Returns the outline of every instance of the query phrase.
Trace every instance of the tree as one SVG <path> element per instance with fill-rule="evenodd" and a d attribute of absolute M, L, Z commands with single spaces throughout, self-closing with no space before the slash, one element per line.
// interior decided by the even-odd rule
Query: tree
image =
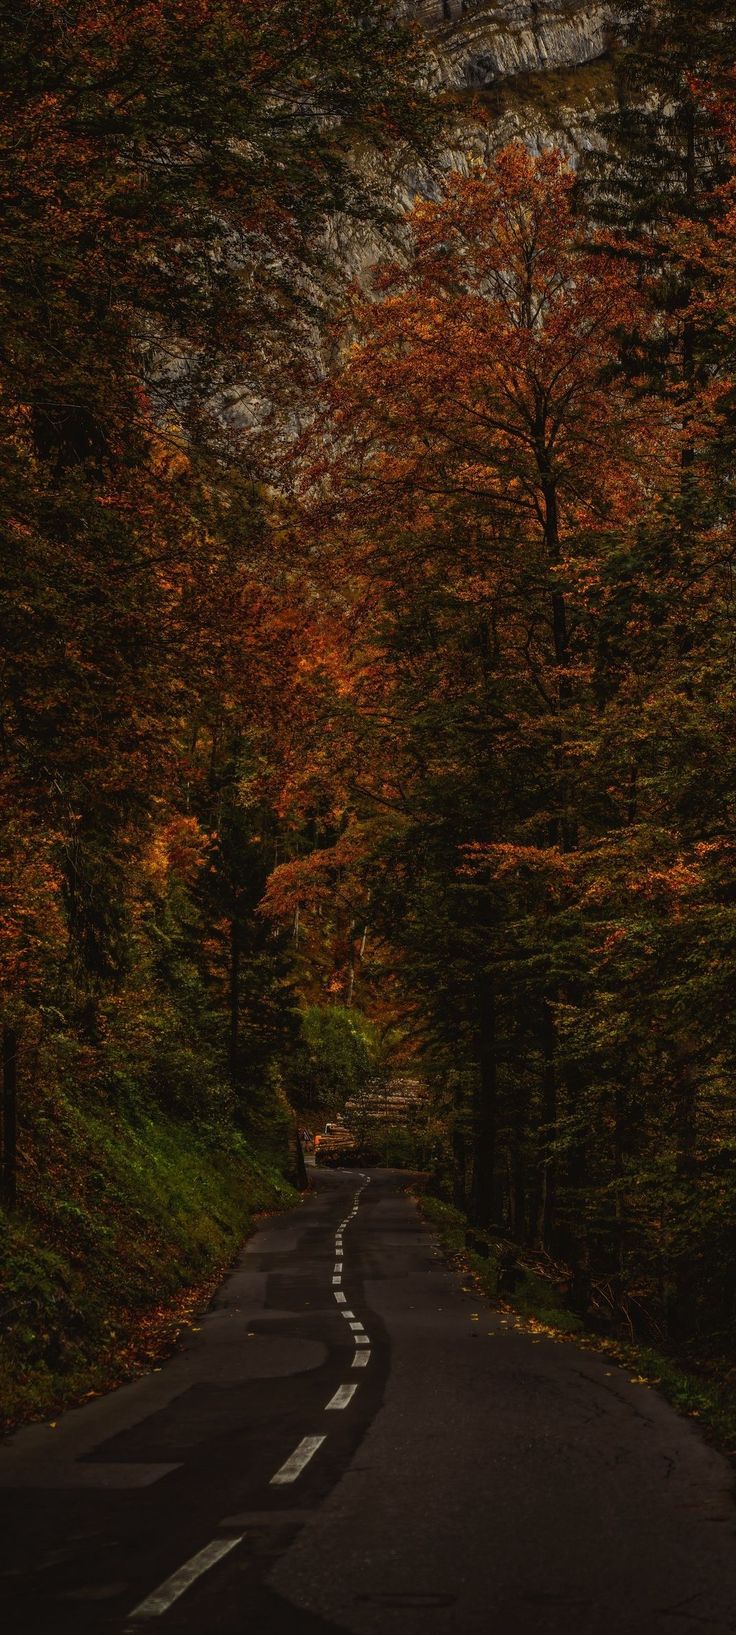
<path fill-rule="evenodd" d="M 0 291 L 4 343 L 0 357 L 2 592 L 5 609 L 1 746 L 3 780 L 36 835 L 40 873 L 49 853 L 69 942 L 58 1003 L 90 1051 L 104 1051 L 108 1004 L 149 967 L 139 938 L 144 861 L 156 836 L 190 800 L 190 740 L 218 733 L 216 671 L 224 646 L 233 658 L 232 616 L 221 626 L 224 606 L 256 619 L 248 654 L 241 651 L 240 702 L 250 687 L 245 721 L 226 727 L 234 751 L 276 690 L 251 691 L 265 673 L 263 603 L 279 572 L 254 543 L 264 535 L 254 473 L 235 478 L 220 410 L 235 381 L 249 405 L 273 392 L 275 380 L 310 370 L 305 345 L 320 325 L 326 229 L 336 212 L 361 223 L 378 209 L 365 154 L 402 147 L 423 125 L 415 33 L 384 0 L 190 1 L 157 5 L 42 1 L 2 15 L 0 42 L 7 71 L 0 110 L 0 185 L 6 238 Z M 22 921 L 28 870 L 9 875 L 19 895 L 8 914 Z M 270 597 L 269 638 L 277 639 L 283 618 Z"/>
<path fill-rule="evenodd" d="M 405 266 L 384 269 L 376 281 L 378 297 L 358 304 L 351 315 L 360 332 L 331 391 L 329 484 L 316 514 L 333 531 L 353 583 L 362 582 L 367 624 L 358 645 L 353 690 L 373 774 L 361 778 L 363 794 L 407 822 L 416 859 L 403 862 L 412 880 L 444 832 L 446 847 L 431 870 L 427 905 L 472 899 L 463 956 L 467 1034 L 479 1073 L 476 1106 L 476 1214 L 492 1217 L 498 1071 L 498 963 L 504 928 L 496 892 L 480 886 L 439 887 L 438 875 L 456 876 L 469 847 L 526 846 L 556 858 L 575 848 L 587 815 L 579 768 L 590 753 L 590 634 L 605 558 L 643 502 L 637 472 L 646 432 L 637 402 L 621 383 L 608 378 L 617 334 L 632 325 L 641 308 L 633 277 L 626 265 L 586 242 L 574 219 L 572 174 L 554 151 L 534 159 L 519 144 L 503 152 L 490 172 L 451 177 L 443 200 L 418 204 L 411 221 L 416 251 Z M 554 1011 L 566 962 L 563 949 L 536 954 L 537 1047 L 544 1055 L 548 1214 L 552 1221 L 552 1155 L 558 1135 Z M 468 762 L 487 770 L 485 783 L 468 782 Z M 436 931 L 429 939 L 427 961 L 436 981 Z M 319 457 L 307 471 L 310 484 L 327 475 Z M 467 920 L 455 904 L 455 932 Z"/>

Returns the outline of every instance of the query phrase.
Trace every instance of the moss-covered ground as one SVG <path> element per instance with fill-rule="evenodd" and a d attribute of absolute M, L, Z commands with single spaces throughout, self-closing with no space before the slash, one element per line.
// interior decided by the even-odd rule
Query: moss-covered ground
<path fill-rule="evenodd" d="M 459 1209 L 428 1194 L 422 1194 L 418 1200 L 422 1213 L 437 1230 L 444 1247 L 472 1282 L 474 1287 L 506 1312 L 510 1312 L 535 1335 L 546 1334 L 557 1340 L 573 1340 L 581 1347 L 600 1351 L 627 1368 L 634 1383 L 656 1387 L 680 1413 L 698 1420 L 706 1436 L 724 1453 L 736 1459 L 736 1379 L 727 1378 L 707 1361 L 690 1366 L 680 1358 L 641 1344 L 600 1336 L 590 1331 L 581 1317 L 566 1309 L 562 1296 L 550 1281 L 537 1275 L 532 1266 L 524 1266 L 523 1255 L 518 1263 L 518 1279 L 514 1290 L 499 1293 L 505 1245 L 490 1234 L 473 1232 L 474 1241 L 482 1240 L 487 1256 L 466 1247 L 467 1218 Z"/>
<path fill-rule="evenodd" d="M 204 1307 L 250 1229 L 254 1214 L 295 1203 L 299 1196 L 282 1177 L 276 1158 L 259 1154 L 232 1127 L 206 1132 L 162 1114 L 127 1116 L 110 1107 L 77 1106 L 66 1100 L 47 1110 L 34 1131 L 34 1154 L 26 1157 L 17 1208 L 0 1215 L 0 1423 L 5 1430 L 26 1419 L 47 1418 L 150 1367 L 172 1348 L 182 1323 Z"/>

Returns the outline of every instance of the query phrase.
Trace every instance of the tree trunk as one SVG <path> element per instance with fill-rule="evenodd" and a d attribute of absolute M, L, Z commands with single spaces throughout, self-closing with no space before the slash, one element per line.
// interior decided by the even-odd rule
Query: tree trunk
<path fill-rule="evenodd" d="M 495 990 L 491 975 L 482 979 L 479 998 L 478 1052 L 478 1079 L 474 1098 L 473 1117 L 474 1150 L 470 1216 L 473 1224 L 480 1227 L 491 1225 L 495 1218 L 495 1165 L 497 1122 L 497 1079 Z"/>
<path fill-rule="evenodd" d="M 626 1227 L 624 1205 L 621 1187 L 624 1171 L 628 1123 L 627 1104 L 623 1087 L 617 1083 L 614 1095 L 614 1173 L 616 1182 L 615 1209 L 615 1247 L 617 1276 L 623 1282 L 626 1258 Z"/>
<path fill-rule="evenodd" d="M 674 1116 L 676 1147 L 676 1169 L 680 1199 L 677 1209 L 683 1222 L 694 1218 L 694 1201 L 692 1195 L 697 1181 L 697 1130 L 696 1123 L 697 1101 L 696 1083 L 689 1055 L 680 1050 L 673 1065 L 674 1087 Z M 698 1264 L 687 1242 L 675 1256 L 674 1267 L 675 1284 L 670 1316 L 673 1331 L 679 1335 L 691 1335 L 697 1324 L 699 1285 Z"/>
<path fill-rule="evenodd" d="M 555 1054 L 556 1038 L 553 1016 L 549 1002 L 543 1001 L 542 1028 L 543 1071 L 542 1084 L 543 1158 L 542 1182 L 543 1192 L 541 1230 L 542 1245 L 551 1252 L 555 1243 L 557 1223 L 557 1160 L 552 1148 L 557 1134 L 557 1080 Z"/>
<path fill-rule="evenodd" d="M 9 1208 L 15 1205 L 17 1193 L 17 1070 L 18 1040 L 17 1031 L 7 1024 L 3 1030 L 2 1055 L 2 1199 Z"/>
<path fill-rule="evenodd" d="M 465 1133 L 456 1123 L 452 1133 L 452 1171 L 453 1203 L 455 1207 L 462 1211 L 466 1208 L 467 1197 L 466 1188 L 466 1169 L 467 1157 Z"/>
<path fill-rule="evenodd" d="M 527 1239 L 527 1200 L 526 1167 L 521 1140 L 515 1136 L 511 1156 L 511 1194 L 510 1199 L 511 1233 L 517 1243 L 524 1244 Z"/>
<path fill-rule="evenodd" d="M 589 1244 L 585 1205 L 588 1181 L 588 1146 L 580 1115 L 584 1090 L 582 1073 L 578 1062 L 569 1061 L 562 1064 L 561 1075 L 566 1097 L 566 1112 L 570 1122 L 571 1133 L 567 1155 L 565 1182 L 566 1196 L 564 1239 L 560 1246 L 574 1270 L 587 1269 L 589 1261 Z M 574 985 L 566 994 L 568 1001 L 580 1005 L 580 996 Z"/>
<path fill-rule="evenodd" d="M 230 970 L 229 1011 L 229 1071 L 232 1082 L 237 1083 L 239 1069 L 239 1014 L 240 992 L 240 967 L 241 955 L 239 922 L 235 911 L 231 920 Z"/>

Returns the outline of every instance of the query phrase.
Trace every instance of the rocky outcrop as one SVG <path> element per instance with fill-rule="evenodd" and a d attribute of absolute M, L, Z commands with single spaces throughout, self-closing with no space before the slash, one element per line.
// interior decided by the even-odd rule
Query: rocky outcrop
<path fill-rule="evenodd" d="M 381 227 L 356 224 L 353 219 L 334 218 L 325 235 L 326 266 L 315 299 L 327 308 L 351 279 L 360 279 L 381 255 L 403 255 L 406 240 L 401 218 L 419 196 L 439 196 L 446 173 L 491 160 L 495 151 L 517 138 L 533 149 L 556 144 L 577 164 L 580 154 L 599 145 L 598 119 L 614 100 L 613 77 L 607 55 L 625 29 L 628 0 L 402 0 L 405 7 L 419 17 L 427 32 L 434 89 L 451 93 L 452 109 L 444 151 L 435 155 L 431 167 L 408 168 L 400 155 L 392 167 L 382 156 L 379 173 L 366 172 L 387 201 L 392 220 Z M 263 408 L 250 387 L 235 383 L 223 394 L 221 418 L 232 430 L 247 433 L 262 424 Z M 480 92 L 487 118 L 475 118 L 475 102 Z M 313 338 L 315 356 L 321 352 L 316 329 Z"/>
<path fill-rule="evenodd" d="M 600 0 L 522 0 L 501 0 L 495 4 L 485 4 L 472 11 L 468 6 L 458 19 L 440 28 L 434 44 L 438 79 L 445 86 L 468 90 L 488 88 L 513 75 L 585 65 L 605 54 L 612 47 L 623 22 L 622 9 Z"/>
<path fill-rule="evenodd" d="M 491 85 L 510 74 L 527 74 L 536 70 L 572 67 L 604 55 L 613 40 L 612 19 L 607 7 L 587 7 L 576 13 L 551 13 L 542 22 L 519 21 L 516 27 L 508 20 L 496 21 L 493 15 L 480 15 L 474 20 L 467 20 L 447 37 L 440 53 L 444 83 L 474 90 Z"/>

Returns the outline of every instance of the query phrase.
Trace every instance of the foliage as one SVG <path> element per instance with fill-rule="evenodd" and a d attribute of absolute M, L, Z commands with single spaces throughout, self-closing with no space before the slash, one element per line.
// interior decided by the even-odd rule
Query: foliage
<path fill-rule="evenodd" d="M 682 1414 L 697 1419 L 703 1432 L 732 1458 L 736 1441 L 736 1402 L 734 1398 L 734 1376 L 730 1357 L 701 1360 L 686 1353 L 683 1361 L 672 1354 L 621 1338 L 610 1339 L 584 1329 L 580 1319 L 566 1309 L 552 1282 L 533 1277 L 522 1263 L 516 1287 L 498 1296 L 499 1257 L 490 1241 L 488 1258 L 466 1249 L 467 1219 L 463 1212 L 428 1193 L 419 1198 L 421 1212 L 436 1228 L 442 1243 L 472 1280 L 473 1288 L 500 1305 L 502 1312 L 513 1312 L 515 1321 L 520 1321 L 528 1333 L 557 1341 L 572 1338 L 577 1346 L 595 1350 L 626 1369 L 633 1384 L 656 1387 Z M 498 1331 L 502 1333 L 507 1320 L 503 1317 Z"/>
<path fill-rule="evenodd" d="M 286 934 L 256 912 L 269 872 L 293 842 L 280 796 L 321 676 L 301 672 L 308 630 L 292 565 L 278 549 L 278 502 L 259 479 L 252 446 L 231 422 L 282 414 L 313 373 L 331 288 L 327 249 L 334 222 L 355 231 L 385 215 L 371 178 L 380 154 L 424 145 L 430 121 L 418 86 L 418 32 L 385 0 L 163 0 L 155 4 L 44 0 L 0 18 L 0 48 L 6 68 L 0 105 L 0 187 L 5 235 L 0 291 L 0 587 L 3 633 L 0 757 L 0 1009 L 4 1070 L 4 1195 L 13 1215 L 13 1253 L 2 1269 L 8 1288 L 36 1313 L 26 1339 L 34 1369 L 79 1378 L 117 1300 L 134 1308 L 139 1297 L 106 1254 L 107 1205 L 93 1192 L 80 1198 L 78 1171 L 108 1123 L 122 1138 L 109 1154 L 120 1188 L 99 1160 L 142 1264 L 163 1298 L 222 1259 L 246 1219 L 234 1193 L 252 1165 L 244 1138 L 283 1168 L 292 1120 L 281 1073 L 297 1024 Z M 69 1193 L 35 1216 L 33 1190 L 53 1092 L 71 1135 Z M 181 1163 L 181 1228 L 161 1218 L 156 1190 L 135 1173 L 148 1151 L 155 1167 L 162 1129 L 170 1130 L 169 1198 Z M 66 1221 L 100 1257 L 100 1310 L 67 1267 Z M 225 1174 L 203 1159 L 204 1209 L 197 1213 L 189 1177 L 209 1142 L 221 1150 Z M 50 1358 L 33 1337 L 40 1326 L 61 1350 Z M 18 1162 L 13 1150 L 15 1066 L 18 1080 Z M 140 1248 L 148 1220 L 151 1255 Z"/>
<path fill-rule="evenodd" d="M 469 164 L 409 210 L 399 256 L 364 277 L 329 336 L 335 235 L 386 215 L 370 177 L 428 138 L 416 32 L 387 0 L 196 0 L 150 6 L 44 1 L 0 22 L 9 73 L 0 118 L 7 251 L 2 274 L 0 573 L 5 607 L 0 790 L 0 1002 L 9 1143 L 16 1062 L 24 1100 L 11 1276 L 43 1322 L 76 1240 L 105 1259 L 107 1221 L 78 1183 L 23 1237 L 53 1094 L 68 1126 L 121 1128 L 141 1154 L 168 1129 L 187 1174 L 194 1141 L 239 1155 L 246 1140 L 284 1160 L 292 1096 L 305 1109 L 332 1109 L 380 1060 L 422 1058 L 436 1090 L 431 1156 L 449 1196 L 487 1236 L 566 1262 L 581 1291 L 595 1282 L 629 1330 L 723 1354 L 734 1338 L 734 963 L 733 416 L 736 351 L 733 6 L 636 5 L 637 34 L 614 61 L 620 104 L 578 175 L 556 150 L 513 143 L 489 162 Z M 176 1278 L 214 1262 L 186 1208 Z M 167 1230 L 146 1181 L 138 1210 Z M 75 1296 L 53 1329 L 76 1335 Z M 389 1131 L 386 1152 L 409 1160 L 404 1136 Z"/>
<path fill-rule="evenodd" d="M 561 155 L 511 146 L 491 166 L 450 177 L 441 199 L 418 203 L 410 219 L 413 247 L 403 264 L 380 267 L 368 297 L 356 293 L 338 366 L 323 395 L 323 416 L 304 450 L 302 525 L 331 617 L 345 622 L 345 670 L 330 730 L 347 809 L 339 893 L 366 902 L 387 964 L 415 1005 L 414 1020 L 444 1093 L 450 1190 L 475 1222 L 567 1260 L 583 1288 L 595 1276 L 626 1323 L 651 1338 L 695 1336 L 720 1346 L 736 1320 L 726 1272 L 734 1247 L 730 1096 L 736 1046 L 729 1002 L 736 925 L 727 869 L 733 853 L 732 490 L 727 450 L 731 395 L 732 183 L 719 181 L 706 209 L 669 226 L 668 262 L 683 273 L 677 302 L 663 300 L 663 238 L 645 221 L 637 238 L 591 226 Z M 277 869 L 268 898 L 282 915 L 326 888 L 338 852 L 326 843 L 293 874 Z M 733 91 L 719 89 L 708 119 L 722 132 L 719 170 L 728 171 Z M 669 367 L 657 377 L 651 367 L 658 346 Z"/>
<path fill-rule="evenodd" d="M 193 1285 L 200 1310 L 247 1232 L 255 1211 L 287 1204 L 295 1197 L 278 1169 L 228 1129 L 198 1128 L 157 1112 L 132 1114 L 96 1097 L 78 1098 L 57 1086 L 52 1100 L 42 1096 L 32 1106 L 36 1139 L 26 1158 L 28 1177 L 23 1213 L 3 1214 L 0 1271 L 2 1334 L 0 1349 L 0 1409 L 4 1423 L 46 1415 L 60 1406 L 103 1391 L 152 1363 L 172 1344 L 189 1308 L 179 1302 L 182 1286 Z"/>
<path fill-rule="evenodd" d="M 307 1115 L 338 1110 L 348 1098 L 359 1092 L 376 1069 L 377 1043 L 374 1030 L 366 1018 L 356 1011 L 335 1005 L 309 1005 L 301 1015 L 300 1036 L 289 1065 L 290 1088 L 295 1105 Z"/>

